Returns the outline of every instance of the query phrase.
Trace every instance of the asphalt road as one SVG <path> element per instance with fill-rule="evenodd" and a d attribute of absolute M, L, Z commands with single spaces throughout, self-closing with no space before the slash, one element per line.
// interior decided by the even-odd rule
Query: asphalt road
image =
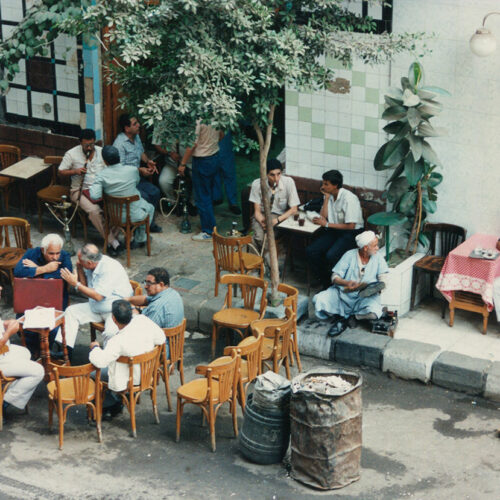
<path fill-rule="evenodd" d="M 363 445 L 361 479 L 345 488 L 325 493 L 304 486 L 289 477 L 287 466 L 283 464 L 261 466 L 249 463 L 239 453 L 237 440 L 233 438 L 231 420 L 227 411 L 220 413 L 217 422 L 217 453 L 211 453 L 207 428 L 201 427 L 198 409 L 187 407 L 183 418 L 180 444 L 174 442 L 175 414 L 167 411 L 165 393 L 160 390 L 160 426 L 154 424 L 148 396 L 143 395 L 138 415 L 138 438 L 132 439 L 129 435 L 129 414 L 124 413 L 111 422 L 103 422 L 104 444 L 97 443 L 95 428 L 87 424 L 84 409 L 73 409 L 66 424 L 64 450 L 59 452 L 57 432 L 48 432 L 45 387 L 39 387 L 31 404 L 29 415 L 11 414 L 0 436 L 0 499 L 106 498 L 110 499 L 183 498 L 288 499 L 330 496 L 341 499 L 496 499 L 500 498 L 500 441 L 493 432 L 500 427 L 500 405 L 439 388 L 390 378 L 383 374 L 363 370 Z M 209 342 L 204 338 L 186 341 L 185 372 L 188 379 L 193 378 L 195 365 L 208 360 Z M 86 351 L 82 346 L 76 353 L 77 362 L 85 362 Z M 311 357 L 302 361 L 307 369 L 319 363 Z"/>

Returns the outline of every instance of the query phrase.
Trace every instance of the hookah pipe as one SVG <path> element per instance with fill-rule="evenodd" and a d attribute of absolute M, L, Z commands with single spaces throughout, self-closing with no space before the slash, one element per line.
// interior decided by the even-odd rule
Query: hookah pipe
<path fill-rule="evenodd" d="M 80 200 L 82 194 L 84 182 L 84 179 L 86 172 L 82 172 L 81 174 L 80 172 L 81 179 L 78 197 L 77 199 L 76 208 L 79 206 Z M 91 154 L 91 151 L 87 150 L 85 153 L 86 160 L 83 167 L 86 170 L 89 158 Z"/>

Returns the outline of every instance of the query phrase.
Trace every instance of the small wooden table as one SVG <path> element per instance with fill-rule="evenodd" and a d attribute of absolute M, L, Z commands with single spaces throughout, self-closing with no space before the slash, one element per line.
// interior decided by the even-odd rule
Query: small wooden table
<path fill-rule="evenodd" d="M 12 165 L 1 171 L 0 175 L 23 181 L 27 181 L 50 168 L 50 165 L 45 163 L 42 158 L 32 157 L 27 157 L 20 161 L 15 163 Z M 25 189 L 21 187 L 20 191 L 21 203 L 24 212 L 26 209 L 26 202 Z"/>
<path fill-rule="evenodd" d="M 45 379 L 50 381 L 51 374 L 51 370 L 50 366 L 51 362 L 49 344 L 49 336 L 50 328 L 29 328 L 28 331 L 38 333 L 40 340 L 40 354 L 41 362 L 45 370 Z M 62 340 L 63 346 L 64 365 L 70 365 L 67 348 L 64 324 L 64 311 L 56 310 L 54 311 L 55 318 L 55 324 L 54 328 L 61 327 Z M 20 325 L 20 331 L 23 343 L 25 345 L 24 331 L 23 327 L 25 319 L 24 314 L 18 321 Z"/>
<path fill-rule="evenodd" d="M 322 227 L 313 223 L 306 217 L 303 226 L 299 226 L 299 220 L 295 221 L 293 216 L 288 218 L 276 226 L 279 229 L 289 233 L 287 247 L 281 280 L 283 283 L 285 280 L 285 272 L 287 263 L 291 255 L 292 247 L 292 240 L 294 236 L 300 239 L 305 248 L 310 242 L 313 235 Z M 310 272 L 309 263 L 306 262 L 307 281 L 308 289 L 307 294 L 310 295 Z"/>

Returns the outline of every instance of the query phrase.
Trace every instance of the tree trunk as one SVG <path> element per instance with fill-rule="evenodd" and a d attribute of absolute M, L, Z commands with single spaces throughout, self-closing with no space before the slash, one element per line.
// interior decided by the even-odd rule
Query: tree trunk
<path fill-rule="evenodd" d="M 271 142 L 273 122 L 275 109 L 275 105 L 271 105 L 268 117 L 268 122 L 265 131 L 265 137 L 259 125 L 255 121 L 253 125 L 257 135 L 259 144 L 260 175 L 261 193 L 263 203 L 266 226 L 267 243 L 270 260 L 271 288 L 271 304 L 276 306 L 279 302 L 279 298 L 277 289 L 279 282 L 279 271 L 276 242 L 274 235 L 274 228 L 271 216 L 271 209 L 268 197 L 266 195 L 269 188 L 267 178 L 266 165 Z"/>

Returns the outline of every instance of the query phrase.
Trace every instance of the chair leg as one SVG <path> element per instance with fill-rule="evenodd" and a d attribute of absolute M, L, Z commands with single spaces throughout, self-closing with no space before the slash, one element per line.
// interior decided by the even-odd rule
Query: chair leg
<path fill-rule="evenodd" d="M 90 325 L 90 332 L 91 342 L 95 341 L 96 339 L 96 331 L 95 327 L 92 326 L 94 325 Z"/>
<path fill-rule="evenodd" d="M 215 428 L 215 414 L 213 405 L 209 402 L 209 413 L 208 411 L 209 419 L 209 425 L 211 440 L 212 451 L 215 452 L 216 450 Z"/>
<path fill-rule="evenodd" d="M 165 385 L 166 394 L 168 405 L 168 411 L 171 412 L 172 410 L 171 397 L 169 383 L 169 377 L 170 377 L 168 368 L 166 363 L 164 363 L 163 366 L 164 381 Z"/>
<path fill-rule="evenodd" d="M 485 313 L 483 313 L 483 329 L 482 331 L 483 335 L 486 335 L 487 331 L 488 319 L 489 313 L 487 312 Z"/>
<path fill-rule="evenodd" d="M 136 430 L 136 425 L 135 410 L 136 402 L 134 394 L 130 393 L 129 394 L 129 407 L 131 423 L 131 433 L 132 437 L 136 438 L 137 437 Z"/>
<path fill-rule="evenodd" d="M 64 433 L 64 417 L 63 413 L 62 408 L 58 408 L 59 431 L 59 448 L 61 451 L 63 447 Z"/>
<path fill-rule="evenodd" d="M 455 307 L 450 304 L 449 311 L 449 326 L 452 327 L 453 327 L 454 322 L 455 308 Z"/>
<path fill-rule="evenodd" d="M 182 411 L 182 407 L 181 398 L 178 394 L 177 399 L 177 403 L 176 424 L 176 442 L 179 442 L 180 438 L 181 421 Z"/>
<path fill-rule="evenodd" d="M 419 275 L 417 268 L 413 267 L 412 276 L 411 296 L 410 309 L 410 310 L 414 310 L 415 305 L 416 293 Z"/>
<path fill-rule="evenodd" d="M 237 413 L 237 399 L 236 395 L 233 395 L 231 402 L 232 419 L 233 423 L 233 428 L 235 436 L 236 437 L 238 436 L 238 432 Z"/>
<path fill-rule="evenodd" d="M 245 411 L 246 397 L 246 393 L 245 388 L 241 380 L 241 378 L 238 383 L 238 390 L 239 402 L 243 412 Z"/>
<path fill-rule="evenodd" d="M 160 423 L 158 411 L 157 400 L 157 387 L 158 386 L 154 385 L 152 390 L 151 391 L 151 396 L 153 408 L 153 412 L 155 417 L 155 423 L 158 424 Z"/>
<path fill-rule="evenodd" d="M 130 267 L 130 252 L 131 252 L 130 248 L 131 236 L 130 230 L 131 229 L 127 228 L 126 235 L 126 240 L 127 258 L 127 267 Z"/>
<path fill-rule="evenodd" d="M 179 364 L 178 368 L 181 384 L 182 386 L 184 383 L 184 375 L 183 362 L 183 358 L 182 356 L 180 362 L 179 360 Z"/>
<path fill-rule="evenodd" d="M 288 380 L 291 380 L 291 374 L 290 367 L 289 358 L 290 357 L 286 356 L 285 361 L 285 365 L 286 375 Z"/>
<path fill-rule="evenodd" d="M 214 296 L 217 297 L 218 295 L 219 284 L 220 276 L 220 271 L 217 265 L 216 266 L 215 279 L 215 283 Z"/>
<path fill-rule="evenodd" d="M 212 339 L 211 348 L 212 358 L 214 358 L 215 354 L 216 343 L 217 333 L 217 326 L 214 322 L 212 328 Z"/>
<path fill-rule="evenodd" d="M 297 363 L 298 372 L 300 373 L 302 371 L 302 367 L 301 363 L 299 350 L 298 345 L 297 329 L 293 335 L 293 348 L 295 356 Z"/>
<path fill-rule="evenodd" d="M 48 421 L 49 429 L 52 429 L 53 421 L 53 407 L 51 399 L 48 399 Z M 1 418 L 0 420 L 0 426 L 1 424 Z"/>

